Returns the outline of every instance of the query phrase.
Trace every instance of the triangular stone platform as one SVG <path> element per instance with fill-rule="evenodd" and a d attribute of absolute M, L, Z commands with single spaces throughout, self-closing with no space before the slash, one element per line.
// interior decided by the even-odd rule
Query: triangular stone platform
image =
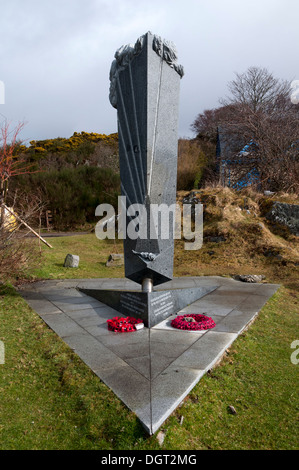
<path fill-rule="evenodd" d="M 227 278 L 214 277 L 201 277 L 177 278 L 163 285 L 163 289 L 193 289 L 199 287 L 218 287 L 184 309 L 179 313 L 203 313 L 212 317 L 216 324 L 216 328 L 202 332 L 195 332 L 176 330 L 170 326 L 173 315 L 152 327 L 129 333 L 116 333 L 108 331 L 106 320 L 120 313 L 77 289 L 118 290 L 138 290 L 140 286 L 126 279 L 110 279 L 45 281 L 21 287 L 20 292 L 26 301 L 40 316 L 78 355 L 139 419 L 149 435 L 155 433 L 158 429 L 198 382 L 203 375 L 216 364 L 226 350 L 255 317 L 266 302 L 280 286 L 268 284 L 249 284 Z"/>

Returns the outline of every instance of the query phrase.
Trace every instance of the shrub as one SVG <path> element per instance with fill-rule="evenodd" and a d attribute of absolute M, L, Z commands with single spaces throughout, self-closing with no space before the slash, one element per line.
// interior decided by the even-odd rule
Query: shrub
<path fill-rule="evenodd" d="M 113 173 L 110 169 L 87 166 L 80 166 L 76 168 L 64 168 L 59 171 L 55 170 L 40 173 L 32 175 L 26 175 L 18 178 L 18 184 L 28 195 L 38 187 L 43 200 L 46 204 L 48 210 L 52 211 L 54 227 L 59 230 L 63 230 L 75 227 L 96 221 L 95 212 L 96 207 L 102 203 L 108 203 L 117 208 L 117 197 L 120 191 L 119 175 Z"/>
<path fill-rule="evenodd" d="M 17 234 L 12 235 L 9 231 L 1 231 L 0 238 L 0 280 L 2 282 L 22 277 L 26 277 L 30 272 L 33 269 L 40 263 L 40 254 L 38 246 L 35 240 L 17 236 Z"/>
<path fill-rule="evenodd" d="M 199 186 L 202 177 L 203 171 L 206 165 L 206 158 L 197 140 L 179 139 L 178 146 L 178 161 L 177 184 L 177 190 L 189 190 Z"/>

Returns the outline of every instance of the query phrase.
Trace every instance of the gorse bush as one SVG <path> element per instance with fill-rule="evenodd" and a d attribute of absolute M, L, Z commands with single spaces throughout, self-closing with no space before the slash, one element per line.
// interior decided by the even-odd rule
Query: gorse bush
<path fill-rule="evenodd" d="M 86 144 L 95 144 L 100 142 L 113 147 L 118 144 L 118 134 L 116 133 L 108 135 L 103 134 L 83 132 L 79 133 L 75 132 L 70 138 L 66 138 L 58 137 L 54 139 L 48 139 L 36 141 L 34 140 L 30 141 L 30 145 L 27 149 L 24 145 L 19 150 L 31 154 L 43 152 L 46 153 L 51 152 L 55 152 L 66 153 L 72 150 L 76 150 Z"/>
<path fill-rule="evenodd" d="M 47 209 L 51 211 L 53 216 L 53 224 L 56 229 L 61 230 L 78 227 L 87 223 L 92 223 L 96 221 L 95 212 L 96 207 L 102 203 L 109 203 L 117 208 L 117 198 L 120 192 L 120 184 L 119 175 L 115 174 L 110 169 L 87 166 L 80 166 L 76 168 L 64 168 L 59 171 L 55 170 L 22 176 L 18 178 L 16 184 L 20 186 L 25 193 L 31 193 L 38 190 L 47 206 Z"/>
<path fill-rule="evenodd" d="M 35 173 L 16 176 L 11 183 L 8 199 L 9 205 L 20 211 L 20 202 L 16 199 L 15 195 L 20 193 L 26 197 L 32 198 L 39 197 L 45 207 L 42 219 L 45 224 L 45 210 L 52 211 L 53 228 L 59 230 L 74 229 L 86 224 L 94 223 L 96 221 L 95 212 L 96 207 L 102 203 L 108 203 L 117 206 L 117 197 L 120 191 L 120 187 L 118 163 L 118 134 L 107 135 L 103 134 L 83 132 L 79 133 L 75 132 L 70 138 L 59 138 L 35 141 L 31 141 L 29 147 L 22 145 L 15 146 L 16 157 L 20 157 Z M 39 218 L 31 222 L 35 227 L 39 225 Z"/>
<path fill-rule="evenodd" d="M 111 168 L 116 172 L 118 169 L 118 133 L 107 135 L 103 134 L 83 132 L 79 133 L 75 132 L 70 138 L 66 138 L 58 137 L 54 139 L 48 139 L 35 141 L 35 140 L 30 141 L 28 148 L 24 145 L 17 145 L 15 148 L 15 154 L 21 156 L 24 161 L 33 165 L 35 170 L 49 170 L 60 169 L 66 167 L 76 167 L 85 164 L 95 166 Z"/>

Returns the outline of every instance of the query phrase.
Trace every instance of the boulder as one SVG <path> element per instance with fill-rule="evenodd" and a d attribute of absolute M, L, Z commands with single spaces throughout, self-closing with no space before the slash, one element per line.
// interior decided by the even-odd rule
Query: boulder
<path fill-rule="evenodd" d="M 254 283 L 258 283 L 262 282 L 265 278 L 265 276 L 263 275 L 236 275 L 232 277 L 236 280 L 238 280 L 243 282 Z"/>
<path fill-rule="evenodd" d="M 64 267 L 77 268 L 79 265 L 79 256 L 70 254 L 68 254 L 65 259 L 64 263 Z"/>
<path fill-rule="evenodd" d="M 293 235 L 299 236 L 299 205 L 294 204 L 290 204 L 278 202 L 274 202 L 274 203 L 270 211 L 266 214 L 266 218 L 272 222 L 272 223 L 276 223 L 287 227 Z"/>
<path fill-rule="evenodd" d="M 110 254 L 106 264 L 107 267 L 116 267 L 124 265 L 124 255 L 122 254 Z"/>
<path fill-rule="evenodd" d="M 224 236 L 220 235 L 218 236 L 209 236 L 205 237 L 206 241 L 216 243 L 225 242 L 226 240 L 226 238 Z"/>

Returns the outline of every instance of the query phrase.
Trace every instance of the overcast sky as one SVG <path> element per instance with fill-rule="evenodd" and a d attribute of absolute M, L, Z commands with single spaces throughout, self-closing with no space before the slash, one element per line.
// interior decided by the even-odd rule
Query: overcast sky
<path fill-rule="evenodd" d="M 109 70 L 116 50 L 123 44 L 134 43 L 139 36 L 149 31 L 175 43 L 178 51 L 178 62 L 184 66 L 185 75 L 181 81 L 179 137 L 192 137 L 191 125 L 198 113 L 219 106 L 219 99 L 228 94 L 227 83 L 234 78 L 234 72 L 245 72 L 249 66 L 266 67 L 275 77 L 292 81 L 299 78 L 299 0 L 78 0 L 0 0 L 0 80 L 5 86 L 5 103 L 0 105 L 0 122 L 5 118 L 14 126 L 22 120 L 27 123 L 20 137 L 28 144 L 32 140 L 71 136 L 75 132 L 87 131 L 109 134 L 117 131 L 117 116 L 109 101 Z"/>

